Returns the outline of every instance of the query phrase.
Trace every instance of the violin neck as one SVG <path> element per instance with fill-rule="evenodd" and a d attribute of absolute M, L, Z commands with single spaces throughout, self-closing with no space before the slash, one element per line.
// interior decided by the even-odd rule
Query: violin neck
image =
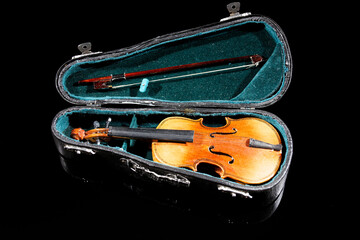
<path fill-rule="evenodd" d="M 171 142 L 193 142 L 194 130 L 173 130 L 163 129 L 141 128 L 133 128 L 117 127 L 109 126 L 108 136 L 115 138 L 124 138 L 144 140 L 155 140 Z"/>

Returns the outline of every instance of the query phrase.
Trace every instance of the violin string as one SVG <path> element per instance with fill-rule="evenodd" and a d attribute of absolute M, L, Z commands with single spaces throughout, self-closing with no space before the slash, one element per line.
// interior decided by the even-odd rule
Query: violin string
<path fill-rule="evenodd" d="M 249 137 L 241 136 L 237 136 L 236 133 L 227 135 L 227 138 L 227 139 L 217 137 L 211 138 L 213 137 L 208 138 L 204 138 L 204 136 L 210 136 L 211 132 L 205 132 L 197 131 L 194 133 L 194 137 L 196 135 L 201 137 L 202 141 L 202 143 L 208 143 L 209 145 L 209 146 L 214 142 L 218 143 L 225 144 L 233 143 L 235 139 L 236 140 L 245 139 L 245 141 L 241 143 L 244 144 L 246 144 L 246 140 L 251 138 Z M 278 143 L 269 143 L 274 145 L 278 144 L 281 144 L 281 141 L 280 138 Z M 121 139 L 125 140 L 125 138 L 114 138 L 117 139 Z M 228 138 L 231 138 L 230 141 Z M 215 140 L 212 141 L 212 138 L 213 139 Z M 103 137 L 105 136 L 100 136 Z M 94 137 L 96 137 L 95 135 Z M 99 135 L 98 137 L 100 137 Z M 257 140 L 259 140 L 258 138 Z M 232 136 L 229 136 L 230 135 Z"/>
<path fill-rule="evenodd" d="M 213 138 L 203 138 L 203 136 L 209 136 L 210 134 L 210 132 L 196 132 L 195 134 L 202 137 L 202 142 L 206 142 L 210 144 L 212 142 L 211 139 L 214 139 L 214 142 L 224 144 L 229 144 L 234 142 L 234 140 L 240 141 L 238 140 L 244 139 L 244 142 L 241 142 L 246 144 L 247 140 L 251 138 L 249 137 L 241 136 L 237 136 L 235 132 L 235 134 L 226 135 L 228 136 L 222 138 L 218 136 Z M 277 144 L 281 144 L 281 141 L 279 137 L 279 142 L 277 143 L 272 143 L 268 142 L 268 143 L 276 145 Z M 263 141 L 260 139 L 255 139 L 258 140 Z M 265 142 L 267 142 L 266 140 Z"/>

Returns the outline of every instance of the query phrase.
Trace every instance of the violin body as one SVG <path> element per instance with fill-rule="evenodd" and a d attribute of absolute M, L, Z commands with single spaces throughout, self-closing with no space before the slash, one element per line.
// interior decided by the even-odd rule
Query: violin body
<path fill-rule="evenodd" d="M 281 149 L 270 149 L 257 146 L 251 147 L 250 141 L 254 139 L 259 142 L 264 142 L 277 146 L 281 146 L 281 139 L 275 128 L 267 122 L 261 119 L 250 117 L 235 120 L 227 117 L 225 126 L 215 128 L 204 126 L 202 118 L 195 120 L 182 117 L 170 117 L 165 119 L 158 125 L 157 129 L 194 130 L 193 141 L 183 143 L 154 141 L 152 144 L 152 153 L 154 161 L 177 167 L 184 167 L 197 171 L 197 166 L 201 163 L 206 163 L 216 166 L 216 171 L 221 178 L 230 178 L 237 181 L 248 184 L 259 184 L 270 180 L 276 173 L 280 165 L 282 157 Z"/>
<path fill-rule="evenodd" d="M 82 128 L 73 129 L 71 133 L 72 138 L 79 140 L 85 140 L 99 144 L 100 139 L 103 141 L 109 141 L 113 138 L 126 138 L 152 141 L 152 156 L 154 161 L 166 164 L 171 166 L 188 168 L 197 171 L 199 163 L 205 163 L 215 166 L 215 172 L 222 178 L 230 178 L 236 181 L 248 184 L 260 184 L 269 180 L 275 175 L 280 165 L 282 157 L 282 151 L 281 139 L 275 128 L 270 124 L 262 119 L 250 117 L 239 119 L 233 119 L 226 117 L 226 124 L 221 127 L 208 127 L 203 124 L 203 118 L 195 120 L 182 117 L 168 117 L 159 124 L 156 129 L 150 128 L 133 128 L 115 127 L 109 126 L 105 128 L 96 128 L 85 132 Z"/>

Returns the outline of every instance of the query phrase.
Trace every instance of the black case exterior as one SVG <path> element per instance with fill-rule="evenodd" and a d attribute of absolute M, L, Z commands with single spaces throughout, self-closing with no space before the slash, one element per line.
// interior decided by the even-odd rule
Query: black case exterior
<path fill-rule="evenodd" d="M 164 165 L 124 152 L 119 151 L 100 145 L 77 142 L 63 136 L 56 129 L 55 124 L 57 119 L 68 112 L 76 111 L 88 107 L 73 107 L 61 111 L 53 120 L 52 131 L 58 151 L 61 155 L 62 162 L 65 170 L 76 177 L 105 182 L 127 184 L 132 190 L 141 188 L 140 192 L 150 193 L 150 197 L 168 203 L 170 196 L 178 202 L 182 200 L 187 208 L 194 208 L 194 211 L 206 212 L 205 206 L 191 206 L 195 198 L 197 203 L 202 199 L 207 200 L 207 204 L 223 202 L 225 206 L 238 206 L 227 209 L 221 208 L 211 213 L 215 215 L 219 215 L 227 221 L 244 222 L 254 222 L 263 220 L 270 216 L 280 202 L 291 160 L 293 150 L 291 136 L 286 126 L 279 118 L 272 114 L 261 110 L 242 110 L 234 109 L 226 111 L 230 113 L 254 113 L 273 118 L 285 128 L 289 143 L 286 158 L 275 179 L 265 185 L 243 185 L 227 180 L 183 169 Z M 127 109 L 116 108 L 110 111 L 126 111 L 139 112 L 148 110 L 147 108 Z M 218 113 L 224 111 L 221 109 L 193 109 L 205 113 Z M 158 111 L 172 111 L 175 109 L 166 109 L 162 108 Z"/>
<path fill-rule="evenodd" d="M 211 215 L 221 216 L 227 220 L 239 222 L 254 222 L 266 219 L 275 211 L 281 199 L 292 157 L 293 147 L 291 135 L 286 125 L 275 115 L 255 108 L 268 106 L 279 100 L 285 92 L 290 83 L 292 71 L 292 61 L 289 47 L 284 34 L 278 25 L 270 19 L 259 15 L 252 15 L 166 35 L 126 48 L 109 52 L 84 54 L 69 61 L 60 68 L 56 77 L 56 86 L 61 96 L 67 101 L 73 104 L 80 105 L 63 110 L 56 115 L 51 126 L 51 130 L 65 170 L 76 177 L 94 179 L 126 186 L 135 191 L 171 205 L 181 205 L 194 211 L 198 211 L 202 214 L 209 214 L 206 207 L 213 202 L 225 203 L 221 206 L 237 206 L 236 209 L 224 207 L 211 213 Z M 259 104 L 237 104 L 213 102 L 184 102 L 174 103 L 163 101 L 144 101 L 136 99 L 110 99 L 99 101 L 86 101 L 74 99 L 69 96 L 61 85 L 61 78 L 65 71 L 75 62 L 87 61 L 91 59 L 104 59 L 129 53 L 156 44 L 185 36 L 191 34 L 246 21 L 264 21 L 274 28 L 285 49 L 285 64 L 288 69 L 284 80 L 285 84 L 281 92 L 276 96 Z M 184 112 L 185 118 L 187 112 L 194 112 L 206 114 L 217 113 L 229 113 L 234 114 L 253 113 L 272 118 L 284 128 L 288 144 L 286 158 L 276 177 L 267 184 L 253 185 L 245 185 L 180 168 L 176 168 L 153 162 L 129 153 L 119 151 L 100 145 L 82 143 L 63 136 L 56 128 L 56 122 L 64 114 L 82 109 L 100 110 L 105 108 L 115 112 L 139 112 L 152 110 L 162 112 Z M 108 108 L 105 104 L 116 104 L 117 108 Z M 198 204 L 202 200 L 208 203 L 204 205 Z M 196 196 L 197 202 L 193 201 Z"/>

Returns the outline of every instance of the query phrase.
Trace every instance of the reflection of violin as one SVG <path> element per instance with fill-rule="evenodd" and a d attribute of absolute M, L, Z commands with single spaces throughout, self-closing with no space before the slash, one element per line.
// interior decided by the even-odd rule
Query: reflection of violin
<path fill-rule="evenodd" d="M 185 167 L 196 171 L 199 163 L 206 163 L 216 166 L 215 172 L 222 178 L 228 178 L 248 184 L 259 184 L 270 180 L 276 173 L 281 163 L 282 149 L 281 140 L 278 133 L 274 127 L 267 122 L 261 119 L 250 117 L 239 119 L 233 119 L 226 117 L 226 124 L 221 127 L 207 127 L 202 124 L 203 119 L 194 120 L 182 117 L 170 117 L 163 120 L 156 129 L 148 128 L 131 128 L 107 126 L 106 128 L 97 128 L 85 132 L 82 128 L 77 128 L 72 130 L 71 135 L 74 139 L 81 140 L 88 140 L 94 142 L 99 141 L 99 139 L 106 140 L 113 138 L 148 139 L 152 139 L 152 155 L 154 161 L 177 167 Z"/>

